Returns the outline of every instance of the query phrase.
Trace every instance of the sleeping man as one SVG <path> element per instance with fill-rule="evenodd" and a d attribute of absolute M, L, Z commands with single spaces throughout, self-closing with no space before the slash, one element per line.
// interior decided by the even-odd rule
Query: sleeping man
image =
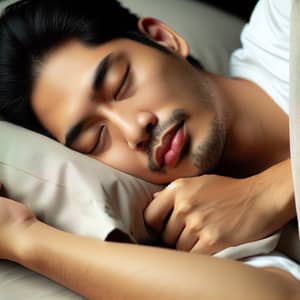
<path fill-rule="evenodd" d="M 219 259 L 199 254 L 213 254 L 228 247 L 263 238 L 276 231 L 296 216 L 290 161 L 288 117 L 288 25 L 291 6 L 290 1 L 263 0 L 258 3 L 250 24 L 243 32 L 244 49 L 236 51 L 232 59 L 232 78 L 227 78 L 205 71 L 190 57 L 188 43 L 168 26 L 153 18 L 138 18 L 114 1 L 24 0 L 7 10 L 0 22 L 0 111 L 9 121 L 49 136 L 69 147 L 115 168 L 150 182 L 169 185 L 161 192 L 154 195 L 154 199 L 145 211 L 145 222 L 161 234 L 162 240 L 169 246 L 183 251 L 178 251 L 97 241 L 59 231 L 42 223 L 24 206 L 4 198 L 0 201 L 0 256 L 20 263 L 59 282 L 89 298 L 124 299 L 256 299 L 296 299 L 300 292 L 297 271 L 293 275 L 276 267 L 257 269 L 236 262 Z M 244 293 L 255 286 L 252 295 Z M 286 47 L 281 47 L 276 39 L 284 42 Z"/>

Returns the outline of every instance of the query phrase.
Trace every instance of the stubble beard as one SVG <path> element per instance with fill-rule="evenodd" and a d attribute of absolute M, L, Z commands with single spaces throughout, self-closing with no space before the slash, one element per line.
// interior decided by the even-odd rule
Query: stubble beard
<path fill-rule="evenodd" d="M 191 155 L 193 165 L 198 171 L 198 175 L 208 174 L 216 170 L 222 158 L 224 149 L 225 141 L 225 131 L 223 123 L 216 117 L 212 121 L 211 127 L 205 141 L 198 145 Z"/>

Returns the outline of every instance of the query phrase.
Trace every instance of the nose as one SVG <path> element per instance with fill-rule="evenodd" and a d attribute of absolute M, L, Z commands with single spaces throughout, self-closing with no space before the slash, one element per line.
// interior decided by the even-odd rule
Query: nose
<path fill-rule="evenodd" d="M 132 126 L 131 130 L 127 133 L 128 138 L 127 139 L 129 147 L 132 149 L 142 148 L 147 141 L 149 140 L 151 133 L 151 132 L 158 122 L 156 115 L 151 112 L 138 112 L 136 118 L 136 123 L 133 123 Z"/>
<path fill-rule="evenodd" d="M 119 129 L 123 136 L 127 142 L 129 147 L 134 150 L 141 149 L 143 148 L 145 144 L 149 139 L 151 135 L 151 131 L 158 122 L 158 118 L 154 113 L 147 111 L 141 111 L 134 113 L 126 111 L 127 112 L 123 111 L 114 116 L 114 123 Z"/>

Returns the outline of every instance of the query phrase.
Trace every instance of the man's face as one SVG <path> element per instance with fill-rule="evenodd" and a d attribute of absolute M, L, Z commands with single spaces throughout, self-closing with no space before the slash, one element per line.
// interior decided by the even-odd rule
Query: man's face
<path fill-rule="evenodd" d="M 32 98 L 33 109 L 44 126 L 57 140 L 73 149 L 86 154 L 110 166 L 145 180 L 156 183 L 166 183 L 180 177 L 194 176 L 211 170 L 219 160 L 223 146 L 222 126 L 218 118 L 208 84 L 204 76 L 179 55 L 165 53 L 156 49 L 128 39 L 118 39 L 98 46 L 88 47 L 75 40 L 68 42 L 51 52 L 39 70 Z"/>

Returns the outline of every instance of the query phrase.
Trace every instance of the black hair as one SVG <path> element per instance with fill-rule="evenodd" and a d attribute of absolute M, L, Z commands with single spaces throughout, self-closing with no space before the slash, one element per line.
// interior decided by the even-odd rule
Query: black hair
<path fill-rule="evenodd" d="M 115 0 L 86 0 L 82 1 L 64 0 L 21 0 L 7 7 L 0 19 L 0 114 L 8 121 L 51 137 L 38 120 L 32 109 L 30 99 L 35 78 L 37 74 L 38 67 L 49 52 L 64 42 L 73 38 L 78 40 L 87 45 L 98 45 L 117 38 L 126 37 L 138 41 L 166 52 L 167 49 L 149 39 L 138 30 L 138 17 L 122 6 Z M 188 60 L 193 64 L 201 68 L 201 64 L 190 56 Z"/>

